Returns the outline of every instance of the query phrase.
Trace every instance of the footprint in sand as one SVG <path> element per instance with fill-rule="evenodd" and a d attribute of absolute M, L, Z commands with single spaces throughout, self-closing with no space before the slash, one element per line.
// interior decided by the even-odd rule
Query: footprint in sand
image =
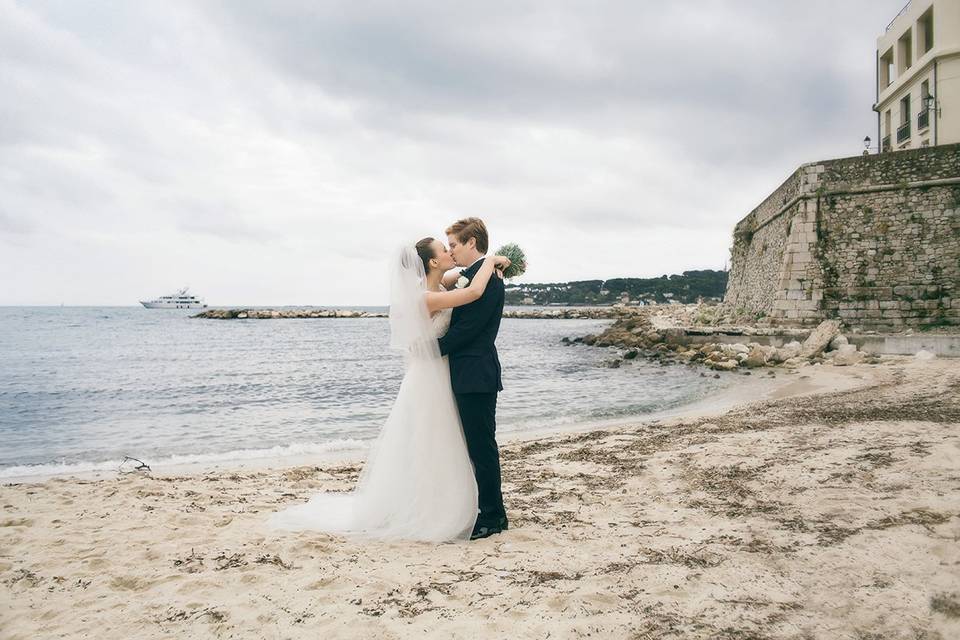
<path fill-rule="evenodd" d="M 149 588 L 154 582 L 133 576 L 119 576 L 110 581 L 109 585 L 113 590 L 136 591 L 143 591 Z"/>
<path fill-rule="evenodd" d="M 28 518 L 13 518 L 0 521 L 0 527 L 29 527 L 34 525 L 34 521 Z"/>

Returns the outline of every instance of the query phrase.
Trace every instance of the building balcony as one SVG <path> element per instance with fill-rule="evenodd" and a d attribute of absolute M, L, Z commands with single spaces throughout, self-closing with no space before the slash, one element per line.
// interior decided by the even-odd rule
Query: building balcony
<path fill-rule="evenodd" d="M 882 138 L 881 145 L 881 152 L 888 152 L 892 150 L 891 141 L 891 137 L 892 136 L 888 135 Z"/>
<path fill-rule="evenodd" d="M 929 127 L 929 110 L 926 109 L 919 112 L 917 120 L 918 130 L 921 130 Z"/>
<path fill-rule="evenodd" d="M 911 127 L 909 121 L 902 124 L 897 130 L 897 144 L 901 143 L 910 138 L 911 132 Z"/>

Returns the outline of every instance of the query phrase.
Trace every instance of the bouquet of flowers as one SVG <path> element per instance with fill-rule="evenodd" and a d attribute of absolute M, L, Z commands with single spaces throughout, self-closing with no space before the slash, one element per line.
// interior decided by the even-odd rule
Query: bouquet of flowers
<path fill-rule="evenodd" d="M 527 267 L 527 260 L 524 252 L 516 243 L 509 243 L 496 250 L 495 255 L 507 257 L 512 263 L 503 271 L 504 278 L 509 279 L 523 275 Z"/>

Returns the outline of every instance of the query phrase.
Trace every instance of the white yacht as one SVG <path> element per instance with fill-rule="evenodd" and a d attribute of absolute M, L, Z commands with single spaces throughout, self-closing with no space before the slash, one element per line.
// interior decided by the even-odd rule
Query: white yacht
<path fill-rule="evenodd" d="M 207 307 L 203 300 L 187 292 L 189 288 L 185 287 L 174 294 L 162 296 L 154 300 L 146 301 L 140 301 L 143 306 L 149 309 L 203 309 Z"/>

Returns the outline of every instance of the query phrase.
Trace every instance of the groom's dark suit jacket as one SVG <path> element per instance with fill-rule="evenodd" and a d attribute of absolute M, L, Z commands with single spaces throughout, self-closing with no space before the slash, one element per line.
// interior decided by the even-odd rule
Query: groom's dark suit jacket
<path fill-rule="evenodd" d="M 495 393 L 502 390 L 501 369 L 495 344 L 503 310 L 505 294 L 503 280 L 494 273 L 481 297 L 472 303 L 453 309 L 450 327 L 447 333 L 439 339 L 441 355 L 448 355 L 452 386 L 454 394 L 475 393 Z M 481 259 L 462 272 L 470 281 L 483 264 Z"/>

